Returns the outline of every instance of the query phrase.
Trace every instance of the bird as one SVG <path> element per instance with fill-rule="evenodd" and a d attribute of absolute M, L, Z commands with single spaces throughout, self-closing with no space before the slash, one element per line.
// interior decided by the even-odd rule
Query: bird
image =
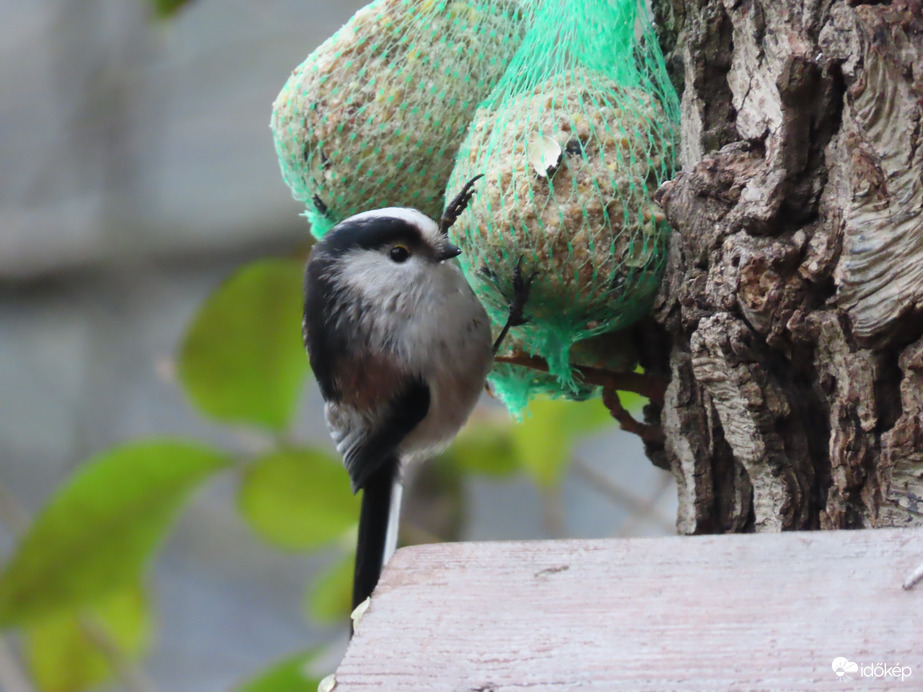
<path fill-rule="evenodd" d="M 366 600 L 375 588 L 383 567 L 396 547 L 403 474 L 408 465 L 433 457 L 446 448 L 466 421 L 485 386 L 497 347 L 511 327 L 526 323 L 523 311 L 532 277 L 524 279 L 517 264 L 508 319 L 496 341 L 492 341 L 491 321 L 454 260 L 462 251 L 448 239 L 448 231 L 474 195 L 475 176 L 447 206 L 438 223 L 414 208 L 390 207 L 358 213 L 338 223 L 313 247 L 305 268 L 303 335 L 311 366 L 321 391 L 328 430 L 343 460 L 354 493 L 362 492 L 352 595 L 353 609 Z"/>

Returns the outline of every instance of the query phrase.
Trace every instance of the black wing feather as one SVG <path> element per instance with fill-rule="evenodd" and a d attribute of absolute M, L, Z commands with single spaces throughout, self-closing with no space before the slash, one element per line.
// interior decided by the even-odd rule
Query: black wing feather
<path fill-rule="evenodd" d="M 386 413 L 375 430 L 345 451 L 343 460 L 350 477 L 354 492 L 364 487 L 369 478 L 382 464 L 387 458 L 394 455 L 399 444 L 428 414 L 430 403 L 430 391 L 428 385 L 421 379 L 414 379 L 409 382 L 399 395 L 387 403 Z"/>
<path fill-rule="evenodd" d="M 336 306 L 340 302 L 333 284 L 329 278 L 332 259 L 314 249 L 311 260 L 307 263 L 304 280 L 304 303 L 303 336 L 312 369 L 325 400 L 337 400 L 339 396 L 333 374 L 336 370 L 336 362 L 348 349 L 348 335 L 331 313 L 331 306 Z"/>

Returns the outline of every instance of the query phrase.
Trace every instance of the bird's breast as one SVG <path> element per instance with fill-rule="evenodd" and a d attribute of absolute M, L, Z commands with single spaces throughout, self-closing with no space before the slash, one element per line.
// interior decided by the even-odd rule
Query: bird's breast
<path fill-rule="evenodd" d="M 430 318 L 413 333 L 413 370 L 422 374 L 430 389 L 430 408 L 426 417 L 405 439 L 400 448 L 401 456 L 414 457 L 431 456 L 447 446 L 467 419 L 481 394 L 493 359 L 489 318 L 465 283 L 454 295 L 450 295 L 430 314 Z"/>

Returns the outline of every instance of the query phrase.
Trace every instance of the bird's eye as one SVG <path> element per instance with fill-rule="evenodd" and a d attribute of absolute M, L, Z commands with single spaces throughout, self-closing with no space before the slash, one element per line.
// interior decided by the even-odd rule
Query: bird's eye
<path fill-rule="evenodd" d="M 408 259 L 410 255 L 409 249 L 402 245 L 397 245 L 392 247 L 389 254 L 392 261 L 398 263 L 402 263 Z"/>

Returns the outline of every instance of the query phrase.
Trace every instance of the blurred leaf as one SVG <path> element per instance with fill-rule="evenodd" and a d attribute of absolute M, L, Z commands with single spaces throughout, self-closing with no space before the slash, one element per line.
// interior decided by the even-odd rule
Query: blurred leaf
<path fill-rule="evenodd" d="M 473 420 L 462 431 L 446 453 L 447 457 L 455 461 L 461 469 L 467 472 L 502 477 L 515 473 L 519 468 L 516 461 L 513 439 L 513 424 L 504 425 L 493 422 L 477 422 Z"/>
<path fill-rule="evenodd" d="M 190 3 L 190 0 L 150 0 L 152 4 L 155 14 L 160 19 L 170 18 L 186 5 Z"/>
<path fill-rule="evenodd" d="M 228 463 L 225 455 L 208 447 L 178 440 L 157 439 L 127 444 L 102 453 L 84 465 L 59 488 L 25 534 L 0 577 L 0 626 L 21 625 L 48 614 L 85 605 L 114 590 L 137 581 L 145 564 L 164 537 L 185 499 L 198 484 Z"/>
<path fill-rule="evenodd" d="M 572 458 L 571 445 L 574 438 L 612 424 L 612 417 L 599 398 L 581 402 L 573 402 L 557 399 L 539 398 L 530 402 L 527 415 L 521 423 L 513 427 L 512 437 L 516 457 L 520 465 L 532 478 L 539 487 L 550 488 L 558 483 Z"/>
<path fill-rule="evenodd" d="M 358 522 L 359 506 L 358 498 L 352 494 L 347 474 L 339 461 L 323 451 L 308 449 L 276 451 L 253 462 L 247 469 L 243 477 L 238 497 L 239 510 L 257 533 L 266 539 L 284 548 L 293 549 L 313 549 L 341 536 Z"/>
<path fill-rule="evenodd" d="M 351 611 L 352 597 L 352 585 L 356 553 L 352 552 L 324 571 L 310 584 L 305 594 L 304 612 L 319 623 L 346 622 Z"/>
<path fill-rule="evenodd" d="M 466 515 L 465 496 L 461 467 L 450 458 L 446 458 L 447 463 L 423 463 L 412 476 L 412 482 L 404 488 L 405 493 L 400 520 L 400 543 L 412 545 L 437 541 L 454 541 L 461 540 Z"/>
<path fill-rule="evenodd" d="M 268 259 L 246 265 L 214 291 L 204 304 L 188 329 L 179 354 L 179 377 L 192 401 L 206 414 L 225 422 L 245 422 L 273 429 L 283 429 L 293 416 L 309 367 L 301 336 L 302 267 L 300 261 L 285 259 Z"/>
<path fill-rule="evenodd" d="M 644 407 L 649 402 L 648 398 L 634 392 L 619 391 L 618 394 L 622 407 L 637 418 L 642 412 Z M 645 370 L 639 363 L 634 368 L 633 372 L 640 374 L 644 374 Z"/>
<path fill-rule="evenodd" d="M 148 604 L 141 587 L 136 584 L 111 592 L 93 606 L 80 611 L 69 611 L 44 618 L 29 626 L 24 633 L 24 653 L 34 679 L 41 689 L 51 692 L 74 692 L 99 685 L 112 677 L 114 670 L 106 648 L 114 648 L 120 659 L 131 661 L 140 657 L 149 647 L 152 636 L 152 626 Z M 106 637 L 102 647 L 97 635 Z"/>
<path fill-rule="evenodd" d="M 640 415 L 644 407 L 648 402 L 647 398 L 639 394 L 632 392 L 619 391 L 618 393 L 622 406 L 628 411 L 636 417 Z"/>
<path fill-rule="evenodd" d="M 312 675 L 309 670 L 311 665 L 319 653 L 315 650 L 305 652 L 294 655 L 272 665 L 236 689 L 235 692 L 316 692 L 320 683 L 321 679 Z"/>
<path fill-rule="evenodd" d="M 592 433 L 616 425 L 614 420 L 600 398 L 595 398 L 580 402 L 558 400 L 549 402 L 557 405 L 559 412 L 559 420 L 569 442 L 575 437 Z"/>

